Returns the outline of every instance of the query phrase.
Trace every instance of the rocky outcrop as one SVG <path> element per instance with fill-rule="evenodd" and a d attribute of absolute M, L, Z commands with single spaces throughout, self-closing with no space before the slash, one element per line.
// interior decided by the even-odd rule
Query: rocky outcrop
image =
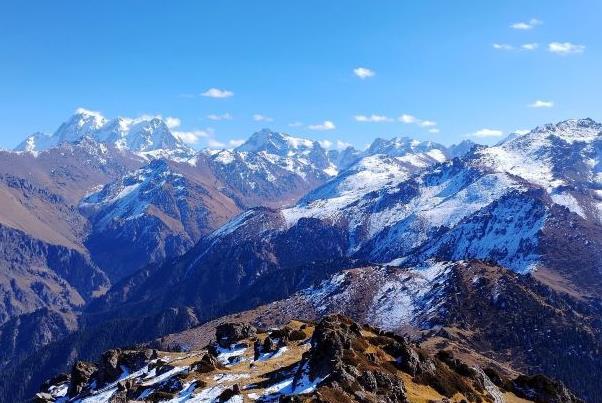
<path fill-rule="evenodd" d="M 520 397 L 531 400 L 537 403 L 578 403 L 583 401 L 577 398 L 560 382 L 552 380 L 544 375 L 539 374 L 531 376 L 521 375 L 511 382 L 510 387 L 513 392 Z"/>
<path fill-rule="evenodd" d="M 95 364 L 82 361 L 78 361 L 73 367 L 71 373 L 70 382 L 68 390 L 67 395 L 71 397 L 76 396 L 83 392 L 89 384 L 91 380 L 93 375 L 97 372 L 98 368 Z"/>
<path fill-rule="evenodd" d="M 227 347 L 215 345 L 209 354 L 206 350 L 170 353 L 145 349 L 135 350 L 109 350 L 103 354 L 98 365 L 79 361 L 74 366 L 70 376 L 60 375 L 45 383 L 36 400 L 46 403 L 56 398 L 59 385 L 68 384 L 68 396 L 75 399 L 102 394 L 110 403 L 120 403 L 143 398 L 150 401 L 201 399 L 211 396 L 212 401 L 223 402 L 255 400 L 264 401 L 337 403 L 341 402 L 374 403 L 399 403 L 417 401 L 496 401 L 505 393 L 512 397 L 520 396 L 528 402 L 580 403 L 561 383 L 539 376 L 510 378 L 489 368 L 485 371 L 454 356 L 450 351 L 442 350 L 432 355 L 404 337 L 359 324 L 342 315 L 331 315 L 317 323 L 293 321 L 281 328 L 257 332 L 254 327 L 243 323 L 226 323 L 217 327 L 215 336 L 228 342 Z M 119 373 L 123 379 L 114 383 Z M 191 362 L 196 355 L 202 358 Z"/>
<path fill-rule="evenodd" d="M 342 316 L 331 316 L 324 319 L 318 324 L 311 340 L 312 348 L 308 354 L 307 363 L 307 368 L 310 379 L 323 379 L 319 387 L 329 389 L 323 393 L 348 401 L 375 402 L 408 402 L 403 382 L 382 364 L 386 363 L 376 355 L 367 351 L 370 345 L 362 335 L 362 328 L 356 323 Z M 302 365 L 296 378 L 303 376 L 303 371 L 306 367 Z"/>
<path fill-rule="evenodd" d="M 224 348 L 227 348 L 241 340 L 254 337 L 256 335 L 257 329 L 249 324 L 243 323 L 224 323 L 226 324 L 219 325 L 216 329 L 216 340 L 219 345 Z"/>

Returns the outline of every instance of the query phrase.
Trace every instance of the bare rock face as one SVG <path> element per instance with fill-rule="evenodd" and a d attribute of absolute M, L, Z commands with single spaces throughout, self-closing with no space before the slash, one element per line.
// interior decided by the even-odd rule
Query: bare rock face
<path fill-rule="evenodd" d="M 98 368 L 95 364 L 82 361 L 77 361 L 74 365 L 71 372 L 71 382 L 68 391 L 67 395 L 71 397 L 75 396 L 81 393 L 88 384 L 92 377 L 96 372 Z"/>

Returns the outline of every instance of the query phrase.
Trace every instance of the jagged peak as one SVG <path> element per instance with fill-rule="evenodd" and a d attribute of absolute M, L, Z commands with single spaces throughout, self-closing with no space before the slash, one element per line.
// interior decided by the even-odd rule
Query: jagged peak
<path fill-rule="evenodd" d="M 392 156 L 402 156 L 409 153 L 418 153 L 427 152 L 435 149 L 438 150 L 445 151 L 446 147 L 440 144 L 427 140 L 428 141 L 423 141 L 404 136 L 402 137 L 395 137 L 391 139 L 387 139 L 379 138 L 375 139 L 366 152 L 366 154 L 386 154 Z"/>
<path fill-rule="evenodd" d="M 304 138 L 295 137 L 282 132 L 277 132 L 266 128 L 252 134 L 247 141 L 235 149 L 235 151 L 257 152 L 264 151 L 274 154 L 285 154 L 291 151 L 305 151 L 321 147 L 317 141 Z"/>
<path fill-rule="evenodd" d="M 529 137 L 545 135 L 546 136 L 551 135 L 559 137 L 566 141 L 571 143 L 577 141 L 591 141 L 599 138 L 602 134 L 602 124 L 590 118 L 585 118 L 581 119 L 572 119 L 566 120 L 556 123 L 549 123 L 542 126 L 539 126 L 525 135 Z"/>
<path fill-rule="evenodd" d="M 161 150 L 174 151 L 190 150 L 189 154 L 194 153 L 182 141 L 172 133 L 167 124 L 160 116 L 150 116 L 144 115 L 136 118 L 120 117 L 109 120 L 98 112 L 80 108 L 68 120 L 61 125 L 53 135 L 38 133 L 29 136 L 14 149 L 18 151 L 41 151 L 52 148 L 64 143 L 74 143 L 86 137 L 90 137 L 103 144 L 110 144 L 120 149 L 126 149 L 131 151 L 147 153 Z"/>

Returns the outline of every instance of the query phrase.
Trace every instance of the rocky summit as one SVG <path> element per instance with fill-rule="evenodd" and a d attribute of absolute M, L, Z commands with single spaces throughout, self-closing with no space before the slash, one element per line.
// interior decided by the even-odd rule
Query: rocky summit
<path fill-rule="evenodd" d="M 150 402 L 165 401 L 224 402 L 427 402 L 531 402 L 564 403 L 581 402 L 563 384 L 541 375 L 510 374 L 501 364 L 491 362 L 484 366 L 467 364 L 447 350 L 425 350 L 406 338 L 365 325 L 360 325 L 344 316 L 333 315 L 316 322 L 292 321 L 280 328 L 258 329 L 247 323 L 222 323 L 215 328 L 215 340 L 202 349 L 185 349 L 181 351 L 165 351 L 158 349 L 160 341 L 136 349 L 110 350 L 104 353 L 98 363 L 76 362 L 69 373 L 61 374 L 45 382 L 33 401 L 42 403 L 75 401 L 82 402 Z"/>

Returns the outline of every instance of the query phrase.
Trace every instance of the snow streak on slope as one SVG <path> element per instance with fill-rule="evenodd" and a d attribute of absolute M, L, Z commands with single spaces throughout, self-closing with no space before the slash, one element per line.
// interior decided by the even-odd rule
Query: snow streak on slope
<path fill-rule="evenodd" d="M 438 309 L 441 301 L 440 289 L 450 272 L 452 264 L 440 262 L 430 262 L 423 265 L 405 268 L 368 267 L 341 272 L 313 287 L 300 292 L 299 297 L 321 315 L 339 312 L 353 313 L 364 321 L 386 330 L 398 330 L 406 326 L 417 324 L 416 321 L 422 321 Z"/>
<path fill-rule="evenodd" d="M 171 171 L 167 163 L 158 160 L 153 162 L 149 166 L 135 171 L 120 180 L 107 185 L 100 190 L 85 197 L 80 204 L 80 208 L 88 212 L 95 212 L 96 216 L 96 224 L 99 228 L 103 228 L 115 221 L 132 220 L 138 218 L 143 215 L 150 204 L 154 195 L 162 192 L 162 188 L 168 183 L 174 189 L 174 198 L 183 199 L 187 194 L 186 180 L 182 175 Z"/>

